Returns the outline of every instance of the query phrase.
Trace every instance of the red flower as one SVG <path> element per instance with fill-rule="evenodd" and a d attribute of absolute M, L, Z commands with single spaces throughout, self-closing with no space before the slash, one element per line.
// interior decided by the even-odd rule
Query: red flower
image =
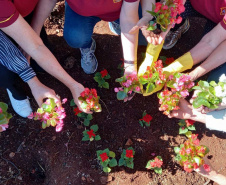
<path fill-rule="evenodd" d="M 96 98 L 97 97 L 97 93 L 96 89 L 91 89 L 91 91 L 92 95 Z"/>
<path fill-rule="evenodd" d="M 133 150 L 126 150 L 126 157 L 131 158 L 133 158 Z"/>
<path fill-rule="evenodd" d="M 210 170 L 210 166 L 206 164 L 204 164 L 203 167 L 205 170 L 205 171 L 209 172 Z"/>
<path fill-rule="evenodd" d="M 140 120 L 142 120 L 148 123 L 153 119 L 151 115 L 147 114 Z"/>
<path fill-rule="evenodd" d="M 105 69 L 100 72 L 102 77 L 102 78 L 108 75 L 108 71 Z"/>
<path fill-rule="evenodd" d="M 102 162 L 106 161 L 108 158 L 106 151 L 105 153 L 100 154 L 100 155 Z"/>
<path fill-rule="evenodd" d="M 161 160 L 157 157 L 156 156 L 153 162 L 151 162 L 151 167 L 155 168 L 156 167 L 160 168 L 162 166 L 163 162 L 162 160 Z"/>
<path fill-rule="evenodd" d="M 186 124 L 187 128 L 188 127 L 194 124 L 195 122 L 195 121 L 188 119 L 189 120 L 185 120 Z"/>
<path fill-rule="evenodd" d="M 74 108 L 75 115 L 79 115 L 77 114 L 82 113 L 82 110 L 81 112 L 77 106 L 76 108 Z"/>
<path fill-rule="evenodd" d="M 90 92 L 89 88 L 85 88 L 85 89 L 80 95 L 83 97 L 87 96 Z"/>
<path fill-rule="evenodd" d="M 93 133 L 93 129 L 89 130 L 91 131 L 87 131 L 87 134 L 89 135 L 89 139 L 90 138 L 97 136 Z"/>
<path fill-rule="evenodd" d="M 165 62 L 165 64 L 169 65 L 170 64 L 173 62 L 174 62 L 174 58 L 172 56 L 171 58 L 167 58 Z"/>

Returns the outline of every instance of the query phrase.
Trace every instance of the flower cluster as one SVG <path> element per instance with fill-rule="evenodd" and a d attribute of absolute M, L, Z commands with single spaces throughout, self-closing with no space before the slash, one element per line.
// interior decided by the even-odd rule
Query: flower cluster
<path fill-rule="evenodd" d="M 190 79 L 190 76 L 182 73 L 176 73 L 174 74 L 169 76 L 169 77 L 166 84 L 164 89 L 162 92 L 158 93 L 159 102 L 160 106 L 161 104 L 160 109 L 163 110 L 165 115 L 167 115 L 173 110 L 178 110 L 179 108 L 178 103 L 179 105 L 179 99 L 187 97 L 189 94 L 189 92 L 194 85 L 194 81 L 193 83 Z"/>
<path fill-rule="evenodd" d="M 90 130 L 87 130 L 83 131 L 83 136 L 82 141 L 90 141 L 97 140 L 95 141 L 101 140 L 101 137 L 98 135 L 96 135 L 96 131 L 97 132 L 99 128 L 98 129 L 98 125 L 92 125 L 90 128 Z"/>
<path fill-rule="evenodd" d="M 0 102 L 0 132 L 1 132 L 5 131 L 8 127 L 9 120 L 13 117 L 12 116 L 11 114 L 7 112 L 8 106 L 8 105 L 2 102 Z"/>
<path fill-rule="evenodd" d="M 125 150 L 124 148 L 123 151 L 121 155 L 121 159 L 120 157 L 118 166 L 122 166 L 124 165 L 126 167 L 133 169 L 134 167 L 134 163 L 133 163 L 135 152 L 133 148 L 131 147 L 129 147 L 129 148 Z"/>
<path fill-rule="evenodd" d="M 149 160 L 146 166 L 147 169 L 151 169 L 155 171 L 156 173 L 161 174 L 162 173 L 162 169 L 163 161 L 161 156 L 159 156 L 155 157 L 153 160 Z"/>
<path fill-rule="evenodd" d="M 151 93 L 157 86 L 165 83 L 166 79 L 165 73 L 164 75 L 163 73 L 163 65 L 162 60 L 159 60 L 153 63 L 155 64 L 152 66 L 147 66 L 147 70 L 146 71 L 143 75 L 139 77 L 139 81 L 143 86 L 143 91 L 147 93 Z"/>
<path fill-rule="evenodd" d="M 107 73 L 109 72 L 105 69 L 100 72 L 97 72 L 94 77 L 94 79 L 97 83 L 98 81 L 98 87 L 103 88 L 101 87 L 108 89 L 109 89 L 109 83 L 104 80 L 109 79 L 112 77 Z"/>
<path fill-rule="evenodd" d="M 123 100 L 127 98 L 128 96 L 132 94 L 132 92 L 141 93 L 140 85 L 138 79 L 137 75 L 136 73 L 132 73 L 132 74 L 124 76 L 120 78 L 116 79 L 116 82 L 119 82 L 121 86 L 122 87 L 116 88 L 114 90 L 117 94 L 117 99 L 119 100 Z"/>
<path fill-rule="evenodd" d="M 180 126 L 179 130 L 179 134 L 184 134 L 186 135 L 191 134 L 191 131 L 195 131 L 196 130 L 194 125 L 195 121 L 191 120 L 179 120 L 181 121 L 177 124 Z"/>
<path fill-rule="evenodd" d="M 101 106 L 99 103 L 99 101 L 100 97 L 96 95 L 98 94 L 97 93 L 96 89 L 93 89 L 85 88 L 85 90 L 81 93 L 79 98 L 78 98 L 81 102 L 81 107 L 84 109 L 93 111 L 97 112 L 101 112 L 102 111 Z"/>
<path fill-rule="evenodd" d="M 48 98 L 42 105 L 41 108 L 38 108 L 37 112 L 33 113 L 30 113 L 32 114 L 28 116 L 29 119 L 40 120 L 42 123 L 42 128 L 44 129 L 47 127 L 51 126 L 56 127 L 56 132 L 60 132 L 62 130 L 63 126 L 64 125 L 63 120 L 66 116 L 66 115 L 65 111 L 63 107 L 58 105 L 58 102 L 54 102 L 56 101 L 52 98 Z M 66 103 L 67 99 L 66 98 L 62 100 L 62 104 Z"/>
<path fill-rule="evenodd" d="M 194 108 L 198 108 L 202 106 L 205 106 L 211 109 L 215 109 L 218 108 L 219 104 L 223 102 L 225 105 L 226 103 L 226 77 L 224 73 L 219 79 L 218 85 L 215 81 L 211 81 L 209 84 L 207 81 L 200 81 L 198 82 L 198 86 L 196 86 L 192 89 L 198 90 L 197 96 L 194 100 L 193 102 L 193 106 Z"/>
<path fill-rule="evenodd" d="M 156 4 L 152 6 L 152 11 L 148 11 L 151 15 L 155 17 L 155 19 L 154 21 L 150 21 L 149 25 L 148 30 L 153 30 L 157 29 L 157 24 L 161 26 L 160 27 L 162 31 L 166 31 L 169 25 L 175 26 L 173 25 L 182 23 L 182 19 L 179 15 L 185 11 L 185 8 L 183 4 L 183 0 L 166 0 L 165 2 L 161 3 L 162 2 L 157 2 Z"/>
<path fill-rule="evenodd" d="M 150 121 L 153 119 L 151 115 L 147 114 L 146 111 L 144 111 L 142 117 L 139 121 L 139 122 L 142 127 L 146 126 L 149 127 L 150 125 Z"/>
<path fill-rule="evenodd" d="M 103 171 L 107 173 L 111 172 L 111 167 L 113 167 L 117 166 L 117 160 L 115 158 L 115 153 L 111 151 L 108 148 L 103 150 L 99 150 L 95 153 L 97 153 L 97 157 L 100 162 L 101 166 L 103 167 Z"/>
<path fill-rule="evenodd" d="M 179 146 L 181 147 L 175 147 L 174 150 L 177 155 L 175 159 L 178 161 L 181 166 L 183 166 L 184 170 L 188 172 L 192 172 L 194 168 L 195 169 L 196 169 L 203 165 L 204 169 L 207 171 L 211 170 L 210 169 L 208 165 L 204 163 L 203 157 L 209 152 L 209 150 L 206 146 L 202 145 L 199 145 L 199 139 L 197 139 L 198 134 L 192 134 L 188 136 L 190 138 L 184 142 L 185 143 Z"/>

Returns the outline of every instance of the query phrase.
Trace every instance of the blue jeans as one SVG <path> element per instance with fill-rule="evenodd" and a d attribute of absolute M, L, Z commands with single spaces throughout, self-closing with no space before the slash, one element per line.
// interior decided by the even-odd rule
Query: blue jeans
<path fill-rule="evenodd" d="M 97 22 L 101 21 L 100 17 L 90 16 L 88 17 L 79 15 L 70 8 L 67 2 L 65 2 L 65 15 L 64 34 L 64 38 L 68 44 L 70 46 L 74 48 L 90 48 L 92 43 L 92 39 L 91 39 L 93 32 L 94 26 L 95 26 Z M 142 34 L 139 34 L 139 40 L 143 43 L 140 45 L 146 45 L 145 40 L 145 39 Z M 141 6 L 139 8 L 139 18 L 140 16 L 141 18 L 142 14 Z M 115 22 L 119 23 L 119 20 L 115 20 Z"/>

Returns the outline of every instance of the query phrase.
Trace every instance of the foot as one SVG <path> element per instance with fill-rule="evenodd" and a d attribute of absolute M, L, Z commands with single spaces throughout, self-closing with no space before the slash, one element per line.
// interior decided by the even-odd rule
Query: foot
<path fill-rule="evenodd" d="M 92 44 L 90 48 L 80 48 L 81 54 L 81 66 L 86 74 L 92 74 L 96 72 L 98 65 L 97 59 L 96 58 L 94 54 L 96 47 L 96 43 L 94 39 L 92 39 Z"/>
<path fill-rule="evenodd" d="M 121 31 L 120 24 L 114 21 L 110 22 L 108 22 L 109 26 L 109 28 L 113 34 L 114 33 L 116 35 L 121 35 Z"/>
<path fill-rule="evenodd" d="M 182 34 L 186 33 L 188 31 L 190 27 L 189 19 L 186 19 L 184 23 L 185 24 L 181 24 L 183 25 L 181 26 L 175 31 L 170 31 L 167 35 L 165 39 L 164 46 L 163 44 L 163 49 L 168 50 L 166 49 L 171 49 L 173 46 L 174 48 L 174 46 L 180 38 L 181 38 Z"/>
<path fill-rule="evenodd" d="M 27 117 L 32 113 L 32 111 L 29 100 L 28 99 L 20 100 L 16 100 L 13 96 L 9 89 L 7 89 L 7 92 L 9 96 L 12 106 L 15 112 L 22 117 L 26 118 Z"/>
<path fill-rule="evenodd" d="M 203 114 L 194 109 L 193 109 L 192 105 L 188 103 L 185 99 L 181 99 L 179 105 L 180 109 L 176 111 L 172 111 L 168 116 L 169 118 L 176 117 L 174 118 L 185 119 L 190 119 L 196 121 L 198 121 L 203 123 L 207 122 L 205 121 L 206 119 L 206 114 Z"/>

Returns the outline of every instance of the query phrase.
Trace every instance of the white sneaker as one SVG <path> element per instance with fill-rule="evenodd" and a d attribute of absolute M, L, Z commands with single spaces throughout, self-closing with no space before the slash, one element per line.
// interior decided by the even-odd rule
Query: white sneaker
<path fill-rule="evenodd" d="M 27 117 L 32 113 L 32 111 L 29 100 L 27 99 L 21 100 L 17 100 L 14 98 L 13 98 L 12 94 L 9 90 L 8 88 L 7 91 L 7 92 L 9 96 L 12 106 L 15 112 L 22 117 L 26 118 Z"/>

